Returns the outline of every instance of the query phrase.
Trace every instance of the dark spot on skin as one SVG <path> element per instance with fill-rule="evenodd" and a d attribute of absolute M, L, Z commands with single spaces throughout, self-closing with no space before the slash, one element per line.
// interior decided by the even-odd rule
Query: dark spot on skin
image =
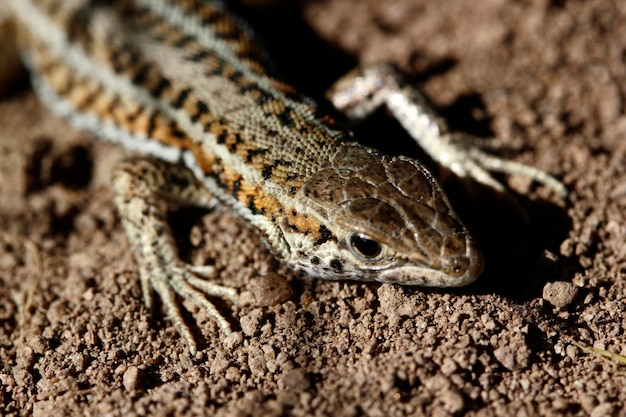
<path fill-rule="evenodd" d="M 178 139 L 184 139 L 186 138 L 186 134 L 185 132 L 181 130 L 176 128 L 172 128 L 172 136 Z"/>
<path fill-rule="evenodd" d="M 109 113 L 113 113 L 114 110 L 115 112 L 115 108 L 120 105 L 120 97 L 116 97 L 112 100 L 111 100 L 107 106 L 107 110 L 105 110 Z M 132 121 L 130 113 L 127 118 L 128 121 Z M 85 106 L 85 109 L 88 104 L 84 104 L 81 106 Z M 96 93 L 96 97 L 97 97 L 99 93 Z M 69 92 L 70 90 L 66 91 Z"/>
<path fill-rule="evenodd" d="M 330 261 L 330 267 L 334 269 L 337 272 L 342 272 L 343 268 L 342 262 L 338 259 L 335 258 Z"/>
<path fill-rule="evenodd" d="M 234 83 L 237 83 L 243 75 L 243 73 L 239 71 L 235 71 L 227 77 L 228 79 Z"/>
<path fill-rule="evenodd" d="M 314 243 L 315 246 L 319 246 L 328 241 L 332 238 L 332 234 L 330 230 L 329 230 L 323 225 L 321 225 L 318 231 L 320 235 L 319 239 Z"/>
<path fill-rule="evenodd" d="M 163 224 L 156 224 L 154 227 L 154 228 L 156 235 L 162 235 L 165 233 L 166 229 Z"/>
<path fill-rule="evenodd" d="M 224 71 L 224 68 L 221 64 L 217 66 L 218 67 L 206 71 L 205 74 L 206 77 L 210 77 L 214 76 L 221 77 Z"/>
<path fill-rule="evenodd" d="M 267 101 L 271 99 L 271 95 L 267 94 L 261 90 L 257 90 L 260 92 L 260 95 L 256 100 L 257 105 L 261 106 L 262 105 L 266 103 Z"/>
<path fill-rule="evenodd" d="M 311 263 L 311 264 L 315 265 L 319 265 L 320 264 L 320 260 L 317 256 L 313 256 L 310 261 Z"/>
<path fill-rule="evenodd" d="M 211 55 L 205 50 L 201 50 L 194 54 L 187 57 L 186 59 L 193 62 L 199 62 L 203 61 L 208 57 Z"/>
<path fill-rule="evenodd" d="M 80 103 L 79 108 L 84 109 L 90 107 L 94 103 L 96 98 L 100 96 L 101 91 L 93 91 L 87 95 Z M 109 104 L 107 107 L 107 111 L 110 112 L 117 107 L 120 103 L 114 103 L 120 99 L 116 96 Z M 127 119 L 131 119 L 128 116 Z M 68 88 L 68 92 L 70 91 Z"/>
<path fill-rule="evenodd" d="M 217 137 L 217 143 L 219 144 L 225 144 L 228 137 L 228 135 L 226 131 L 221 131 Z"/>
<path fill-rule="evenodd" d="M 291 114 L 292 110 L 288 108 L 284 111 L 276 115 L 276 116 L 281 124 L 285 127 L 290 127 L 294 125 L 294 121 Z"/>
<path fill-rule="evenodd" d="M 148 75 L 149 69 L 147 65 L 143 65 L 138 68 L 135 69 L 135 73 L 133 74 L 132 79 L 133 84 L 141 85 L 145 82 Z M 114 63 L 115 61 L 115 57 L 113 57 Z M 118 68 L 119 71 L 122 68 Z"/>
<path fill-rule="evenodd" d="M 292 165 L 292 163 L 288 161 L 284 161 L 276 159 L 277 160 L 274 160 L 272 165 L 265 165 L 262 171 L 262 175 L 265 180 L 266 178 L 266 180 L 271 178 L 273 174 L 273 169 L 277 167 L 282 165 L 283 166 L 288 167 Z"/>
<path fill-rule="evenodd" d="M 146 132 L 148 136 L 152 136 L 153 133 L 156 125 L 156 121 L 157 117 L 158 117 L 156 113 L 154 113 L 150 115 Z"/>
<path fill-rule="evenodd" d="M 290 193 L 291 195 L 295 195 L 297 192 L 297 188 L 294 186 L 293 185 L 290 189 Z"/>
<path fill-rule="evenodd" d="M 255 101 L 257 105 L 262 105 L 270 97 L 254 83 L 250 83 L 239 88 L 240 93 L 246 95 L 256 93 L 258 96 Z"/>
<path fill-rule="evenodd" d="M 191 89 L 183 89 L 179 94 L 177 98 L 172 104 L 174 107 L 180 109 L 184 104 L 186 100 L 191 92 Z"/>
<path fill-rule="evenodd" d="M 171 82 L 167 79 L 165 78 L 161 78 L 159 82 L 151 92 L 154 96 L 160 97 L 166 89 L 170 87 L 171 86 Z M 133 83 L 137 84 L 141 84 L 143 80 L 138 80 L 135 78 L 137 77 L 133 78 Z M 143 78 L 147 74 L 143 72 L 145 71 L 140 71 L 140 73 L 143 73 Z"/>
<path fill-rule="evenodd" d="M 145 108 L 142 106 L 138 106 L 134 111 L 127 113 L 126 119 L 130 122 L 132 122 L 136 120 L 139 115 L 145 111 Z M 116 96 L 111 102 L 108 109 L 109 112 L 112 112 L 114 108 L 116 108 L 120 103 L 120 98 Z"/>
<path fill-rule="evenodd" d="M 277 160 L 274 161 L 274 166 L 278 166 L 281 165 L 287 167 L 293 166 L 291 165 L 293 164 L 289 161 Z"/>
<path fill-rule="evenodd" d="M 194 123 L 198 122 L 199 119 L 204 115 L 208 114 L 209 110 L 207 104 L 202 101 L 198 100 L 196 104 L 196 113 L 191 117 L 191 121 Z"/>
<path fill-rule="evenodd" d="M 286 229 L 288 229 L 294 232 L 299 232 L 299 230 L 297 226 L 296 225 L 289 222 L 286 218 L 283 222 L 283 227 Z"/>
<path fill-rule="evenodd" d="M 173 46 L 177 47 L 182 48 L 191 43 L 194 39 L 195 38 L 189 35 L 185 35 L 187 36 L 183 36 L 174 43 Z"/>
<path fill-rule="evenodd" d="M 270 150 L 266 149 L 251 149 L 247 151 L 246 161 L 248 162 L 252 162 L 252 160 L 255 156 L 267 154 L 266 153 Z"/>
<path fill-rule="evenodd" d="M 265 213 L 263 209 L 259 210 L 256 206 L 254 201 L 254 197 L 253 196 L 249 196 L 248 199 L 248 208 L 251 212 L 253 215 L 257 215 Z"/>
<path fill-rule="evenodd" d="M 233 188 L 232 192 L 233 196 L 237 199 L 241 188 L 241 179 L 236 179 L 233 184 Z"/>
<path fill-rule="evenodd" d="M 267 180 L 269 180 L 272 176 L 272 172 L 274 168 L 274 165 L 265 165 L 262 170 L 262 177 Z"/>

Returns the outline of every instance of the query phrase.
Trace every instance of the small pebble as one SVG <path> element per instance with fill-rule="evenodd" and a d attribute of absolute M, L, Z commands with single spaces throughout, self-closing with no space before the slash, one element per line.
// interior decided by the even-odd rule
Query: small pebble
<path fill-rule="evenodd" d="M 285 278 L 278 274 L 274 273 L 267 273 L 269 274 L 257 278 L 249 283 L 249 288 L 255 298 L 257 306 L 270 306 L 282 303 L 290 299 L 294 293 L 289 283 Z"/>
<path fill-rule="evenodd" d="M 561 309 L 571 304 L 575 299 L 578 293 L 578 288 L 569 282 L 553 282 L 551 283 L 546 283 L 543 289 L 542 297 L 545 300 L 556 308 Z"/>
<path fill-rule="evenodd" d="M 123 384 L 127 391 L 132 391 L 139 388 L 141 384 L 141 381 L 143 377 L 143 371 L 136 366 L 129 366 L 127 370 L 124 372 L 123 379 Z"/>

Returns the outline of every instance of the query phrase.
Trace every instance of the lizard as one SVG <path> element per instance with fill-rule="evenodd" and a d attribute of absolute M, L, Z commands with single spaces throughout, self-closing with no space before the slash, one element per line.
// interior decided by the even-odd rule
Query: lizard
<path fill-rule="evenodd" d="M 211 296 L 237 303 L 237 290 L 216 283 L 214 266 L 187 264 L 180 260 L 165 215 L 165 202 L 174 201 L 211 209 L 220 204 L 229 208 L 259 234 L 271 252 L 292 269 L 312 277 L 436 287 L 454 287 L 470 284 L 480 276 L 484 263 L 478 244 L 458 217 L 437 181 L 421 162 L 404 156 L 388 156 L 354 141 L 352 135 L 314 102 L 272 75 L 268 59 L 251 29 L 220 1 L 184 0 L 9 0 L 9 6 L 18 26 L 19 49 L 41 102 L 79 129 L 139 154 L 122 162 L 112 175 L 113 199 L 134 254 L 144 301 L 151 310 L 155 292 L 160 297 L 164 310 L 193 355 L 197 345 L 181 314 L 178 299 L 188 298 L 214 318 L 224 334 L 232 331 L 229 323 L 210 300 Z M 384 105 L 432 159 L 461 177 L 467 177 L 501 192 L 505 187 L 491 176 L 490 171 L 528 177 L 564 196 L 565 188 L 557 179 L 536 168 L 493 156 L 460 139 L 469 135 L 451 133 L 422 95 L 392 65 L 378 64 L 358 67 L 331 87 L 329 102 L 352 118 L 362 118 Z"/>

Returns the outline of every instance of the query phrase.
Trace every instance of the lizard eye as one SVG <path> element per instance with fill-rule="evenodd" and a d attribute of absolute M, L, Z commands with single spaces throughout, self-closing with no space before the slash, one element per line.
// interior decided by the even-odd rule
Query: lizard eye
<path fill-rule="evenodd" d="M 379 257 L 382 252 L 382 247 L 380 243 L 365 236 L 361 234 L 357 234 L 353 233 L 348 238 L 348 243 L 351 250 L 355 255 L 359 257 L 369 261 L 374 260 Z"/>

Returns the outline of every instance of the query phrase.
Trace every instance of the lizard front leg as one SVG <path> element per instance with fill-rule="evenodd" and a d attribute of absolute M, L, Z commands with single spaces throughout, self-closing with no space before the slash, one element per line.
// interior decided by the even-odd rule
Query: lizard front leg
<path fill-rule="evenodd" d="M 118 166 L 113 176 L 114 200 L 133 250 L 138 267 L 144 300 L 148 308 L 152 307 L 152 291 L 156 292 L 163 302 L 167 315 L 172 321 L 177 330 L 187 342 L 193 356 L 196 351 L 196 345 L 193 337 L 182 317 L 174 294 L 193 301 L 215 319 L 219 326 L 226 334 L 230 334 L 230 325 L 207 298 L 205 293 L 237 303 L 237 294 L 234 289 L 222 286 L 203 279 L 214 275 L 214 268 L 210 266 L 195 266 L 184 263 L 178 257 L 172 234 L 165 217 L 165 205 L 166 199 L 208 208 L 214 207 L 214 198 L 199 182 L 189 170 L 180 165 L 152 159 L 136 158 L 124 162 Z"/>
<path fill-rule="evenodd" d="M 335 107 L 353 119 L 363 119 L 383 104 L 402 125 L 419 145 L 436 161 L 450 170 L 460 177 L 468 177 L 500 192 L 504 191 L 503 185 L 491 176 L 490 171 L 523 176 L 549 187 L 562 198 L 568 193 L 562 183 L 542 170 L 523 164 L 500 158 L 485 152 L 478 148 L 476 138 L 465 134 L 455 134 L 448 132 L 444 122 L 438 117 L 423 95 L 405 82 L 400 74 L 392 65 L 376 64 L 358 68 L 337 81 L 328 92 L 328 97 Z M 499 139 L 494 138 L 495 142 L 503 142 Z"/>

